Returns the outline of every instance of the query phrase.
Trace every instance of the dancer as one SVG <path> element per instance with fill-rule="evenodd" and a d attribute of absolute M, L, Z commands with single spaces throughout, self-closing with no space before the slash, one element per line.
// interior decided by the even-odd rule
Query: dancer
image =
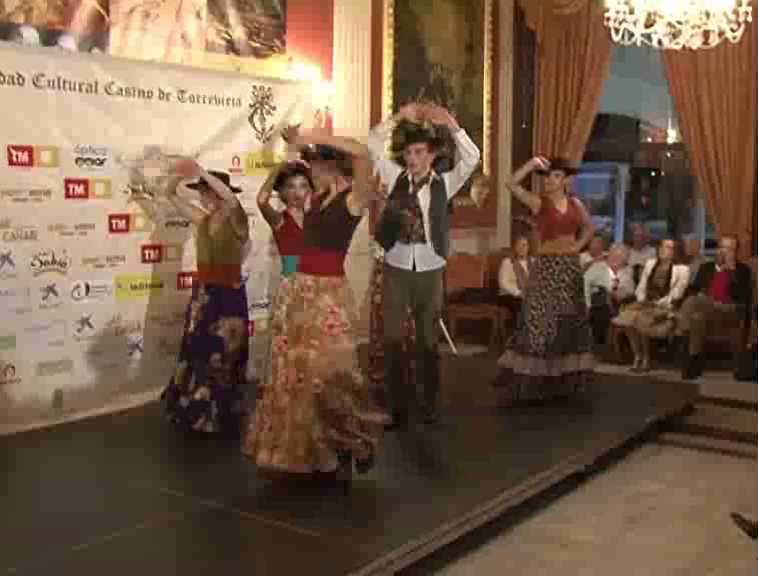
<path fill-rule="evenodd" d="M 383 304 L 384 261 L 385 254 L 383 248 L 374 240 L 373 244 L 374 262 L 370 278 L 369 289 L 370 315 L 369 342 L 369 379 L 372 392 L 383 408 L 389 409 L 385 383 L 385 369 L 384 356 L 385 350 Z M 410 309 L 403 322 L 402 333 L 402 347 L 403 353 L 408 360 L 402 375 L 404 385 L 409 386 L 415 384 L 415 349 L 416 343 L 415 324 Z M 375 197 L 376 215 L 382 215 L 386 201 L 386 186 L 382 183 L 378 183 L 377 190 Z"/>
<path fill-rule="evenodd" d="M 365 147 L 353 140 L 312 133 L 295 137 L 299 145 L 316 145 L 308 157 L 317 189 L 304 216 L 304 242 L 296 273 L 281 288 L 272 317 L 272 357 L 263 381 L 254 424 L 244 440 L 243 453 L 257 462 L 259 468 L 268 472 L 303 474 L 340 471 L 343 479 L 350 478 L 353 459 L 359 472 L 367 472 L 373 464 L 375 448 L 385 419 L 381 413 L 371 410 L 368 393 L 357 363 L 352 295 L 345 277 L 344 262 L 352 237 L 368 203 L 370 168 Z M 347 178 L 352 171 L 352 185 Z"/>
<path fill-rule="evenodd" d="M 297 270 L 297 263 L 303 247 L 303 225 L 305 205 L 309 200 L 315 187 L 307 165 L 302 162 L 283 162 L 273 169 L 259 191 L 257 202 L 262 215 L 271 228 L 280 255 L 282 276 L 287 278 Z M 284 211 L 280 212 L 273 208 L 270 203 L 272 192 L 276 191 L 285 207 Z"/>
<path fill-rule="evenodd" d="M 448 253 L 448 202 L 465 183 L 479 163 L 480 151 L 448 111 L 433 105 L 410 104 L 403 107 L 396 115 L 373 129 L 369 137 L 369 148 L 377 171 L 390 192 L 385 209 L 376 230 L 376 239 L 385 251 L 383 277 L 383 305 L 385 340 L 385 384 L 391 405 L 393 427 L 407 428 L 410 401 L 409 386 L 404 386 L 402 376 L 407 363 L 403 349 L 403 327 L 409 305 L 413 311 L 416 333 L 416 374 L 424 389 L 421 413 L 423 421 L 430 424 L 436 421 L 436 397 L 439 384 L 438 327 L 442 304 L 442 276 Z M 406 133 L 402 156 L 407 168 L 403 168 L 385 155 L 385 142 L 396 122 L 402 119 L 419 124 L 424 122 L 446 125 L 452 133 L 461 158 L 451 171 L 440 175 L 431 169 L 440 142 L 431 131 L 421 126 Z"/>
<path fill-rule="evenodd" d="M 499 360 L 501 371 L 496 384 L 507 392 L 510 400 L 544 400 L 569 395 L 580 388 L 586 376 L 591 374 L 594 365 L 592 336 L 587 320 L 587 313 L 579 254 L 593 236 L 593 227 L 589 214 L 579 199 L 567 194 L 568 178 L 577 172 L 566 160 L 559 158 L 550 159 L 535 157 L 514 173 L 508 185 L 514 196 L 530 208 L 540 244 L 531 268 L 521 318 L 505 352 Z M 544 192 L 540 195 L 527 191 L 520 183 L 534 172 L 544 175 Z"/>
<path fill-rule="evenodd" d="M 191 299 L 186 312 L 184 332 L 175 372 L 162 396 L 171 420 L 182 429 L 205 432 L 222 432 L 238 434 L 242 409 L 243 386 L 246 382 L 248 355 L 248 309 L 245 288 L 241 281 L 241 269 L 249 236 L 248 217 L 236 196 L 241 190 L 230 185 L 229 175 L 221 172 L 206 171 L 191 158 L 178 162 L 166 185 L 167 198 L 196 226 L 197 275 L 193 282 Z M 200 194 L 201 206 L 193 205 L 187 197 L 192 189 Z M 188 184 L 187 178 L 196 178 L 197 182 Z"/>
<path fill-rule="evenodd" d="M 624 331 L 628 338 L 634 354 L 633 372 L 646 372 L 650 370 L 650 339 L 665 339 L 675 334 L 677 323 L 676 310 L 684 297 L 689 283 L 689 268 L 680 262 L 680 249 L 673 239 L 666 239 L 661 242 L 656 259 L 650 260 L 645 264 L 640 281 L 636 289 L 636 301 L 623 307 L 620 314 L 611 322 Z"/>

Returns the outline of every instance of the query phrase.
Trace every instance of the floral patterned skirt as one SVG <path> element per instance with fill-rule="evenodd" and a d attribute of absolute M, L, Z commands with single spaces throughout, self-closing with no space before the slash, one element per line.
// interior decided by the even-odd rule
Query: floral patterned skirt
<path fill-rule="evenodd" d="M 513 400 L 542 400 L 569 394 L 581 387 L 593 372 L 594 362 L 592 333 L 588 321 L 581 266 L 577 256 L 565 255 L 541 255 L 536 258 L 530 272 L 529 281 L 521 314 L 515 330 L 499 363 L 502 369 L 497 383 L 511 394 Z"/>
<path fill-rule="evenodd" d="M 248 355 L 248 309 L 245 288 L 195 283 L 185 317 L 184 333 L 175 371 L 168 386 L 162 395 L 169 418 L 181 429 L 204 432 L 226 432 L 238 435 L 242 412 L 243 388 L 246 383 Z"/>
<path fill-rule="evenodd" d="M 243 453 L 256 461 L 259 467 L 270 471 L 299 473 L 328 472 L 338 469 L 338 453 L 351 452 L 358 458 L 365 458 L 368 448 L 376 448 L 387 417 L 372 405 L 364 379 L 359 370 L 355 344 L 355 321 L 350 290 L 345 277 L 325 277 L 297 273 L 279 286 L 271 323 L 271 359 L 259 388 L 254 421 L 243 440 Z"/>
<path fill-rule="evenodd" d="M 369 284 L 370 310 L 369 352 L 369 380 L 372 391 L 377 397 L 382 398 L 384 394 L 384 381 L 385 377 L 384 360 L 384 329 L 383 306 L 383 280 L 384 262 L 383 258 L 376 258 Z M 415 324 L 409 310 L 409 316 L 404 323 L 403 330 L 403 350 L 408 361 L 407 369 L 405 374 L 406 382 L 411 386 L 415 381 Z"/>

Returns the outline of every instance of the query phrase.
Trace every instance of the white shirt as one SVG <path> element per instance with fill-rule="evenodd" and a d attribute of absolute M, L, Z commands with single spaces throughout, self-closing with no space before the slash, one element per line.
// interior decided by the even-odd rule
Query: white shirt
<path fill-rule="evenodd" d="M 636 266 L 640 266 L 644 267 L 647 263 L 649 261 L 657 258 L 657 250 L 652 246 L 647 246 L 639 250 L 631 248 L 629 252 L 628 265 L 633 268 Z"/>
<path fill-rule="evenodd" d="M 429 183 L 419 190 L 418 197 L 426 239 L 426 243 L 405 244 L 398 242 L 385 255 L 385 262 L 394 267 L 411 271 L 414 267 L 418 271 L 429 271 L 445 267 L 445 259 L 436 253 L 431 242 L 429 215 L 431 192 Z M 445 185 L 449 201 L 464 185 L 479 163 L 481 155 L 477 146 L 469 137 L 464 130 L 460 129 L 453 134 L 460 156 L 459 160 L 451 171 L 440 175 L 433 172 L 432 178 L 441 178 Z M 368 139 L 368 147 L 376 170 L 390 193 L 394 187 L 399 176 L 404 172 L 403 168 L 387 157 L 385 150 L 385 143 L 394 126 L 392 120 L 378 125 L 370 133 Z"/>
<path fill-rule="evenodd" d="M 620 298 L 630 297 L 635 295 L 635 289 L 632 269 L 628 266 L 616 272 L 610 267 L 606 261 L 599 261 L 592 264 L 584 274 L 584 288 L 587 307 L 591 306 L 591 298 L 594 291 L 599 288 L 604 290 L 610 295 L 615 289 Z"/>
<path fill-rule="evenodd" d="M 499 272 L 499 283 L 500 293 L 504 295 L 509 295 L 518 298 L 524 296 L 519 288 L 517 276 L 511 258 L 505 258 L 501 264 Z M 529 267 L 529 258 L 518 259 L 518 261 L 528 273 Z"/>

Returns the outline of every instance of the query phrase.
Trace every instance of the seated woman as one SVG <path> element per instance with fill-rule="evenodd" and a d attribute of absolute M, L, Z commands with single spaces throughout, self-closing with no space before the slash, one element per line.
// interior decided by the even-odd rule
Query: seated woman
<path fill-rule="evenodd" d="M 634 355 L 633 372 L 647 372 L 650 368 L 650 340 L 667 338 L 674 335 L 676 324 L 675 310 L 683 298 L 689 283 L 689 267 L 679 263 L 677 242 L 668 239 L 661 242 L 656 260 L 650 260 L 645 264 L 640 281 L 636 289 L 636 302 L 625 306 L 614 320 L 613 324 L 623 329 L 629 339 Z"/>
<path fill-rule="evenodd" d="M 525 236 L 519 236 L 514 241 L 512 254 L 503 259 L 500 267 L 498 276 L 499 294 L 497 300 L 498 305 L 511 310 L 515 319 L 520 310 L 524 295 L 528 286 L 529 270 L 532 259 L 529 254 L 530 250 L 529 239 Z"/>

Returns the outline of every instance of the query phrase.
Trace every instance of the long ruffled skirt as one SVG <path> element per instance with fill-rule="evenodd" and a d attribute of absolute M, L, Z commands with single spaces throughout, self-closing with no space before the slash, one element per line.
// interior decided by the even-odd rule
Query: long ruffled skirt
<path fill-rule="evenodd" d="M 530 269 L 530 277 L 521 315 L 505 352 L 499 360 L 501 371 L 497 384 L 509 394 L 511 400 L 543 400 L 568 395 L 580 388 L 592 374 L 594 366 L 593 343 L 584 294 L 582 272 L 578 257 L 569 255 L 539 255 Z"/>
<path fill-rule="evenodd" d="M 248 356 L 248 310 L 245 286 L 233 287 L 195 282 L 185 316 L 184 333 L 175 371 L 168 386 L 161 395 L 171 421 L 183 430 L 205 432 L 226 432 L 238 435 L 243 411 L 243 389 L 246 384 Z"/>
<path fill-rule="evenodd" d="M 243 442 L 243 453 L 256 461 L 259 467 L 271 471 L 301 473 L 328 472 L 338 469 L 340 453 L 350 452 L 357 458 L 365 458 L 368 450 L 376 448 L 387 417 L 372 405 L 364 379 L 360 373 L 356 351 L 355 326 L 351 293 L 345 277 L 323 277 L 297 273 L 279 286 L 271 321 L 271 360 L 260 386 L 254 421 Z"/>

